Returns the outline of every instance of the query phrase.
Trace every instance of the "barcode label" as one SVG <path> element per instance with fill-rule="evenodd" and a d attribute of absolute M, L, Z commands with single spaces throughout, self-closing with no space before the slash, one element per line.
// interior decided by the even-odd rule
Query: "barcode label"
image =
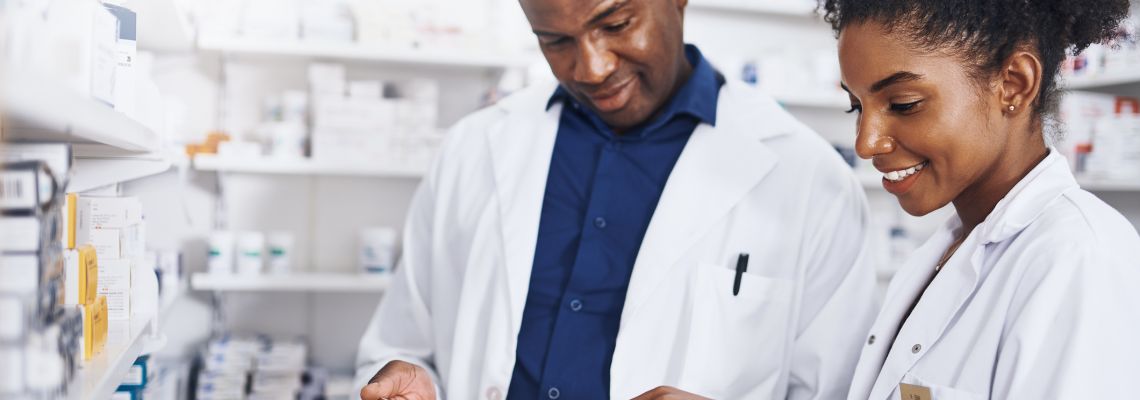
<path fill-rule="evenodd" d="M 35 175 L 34 171 L 2 171 L 0 174 L 0 209 L 30 209 L 36 207 Z"/>

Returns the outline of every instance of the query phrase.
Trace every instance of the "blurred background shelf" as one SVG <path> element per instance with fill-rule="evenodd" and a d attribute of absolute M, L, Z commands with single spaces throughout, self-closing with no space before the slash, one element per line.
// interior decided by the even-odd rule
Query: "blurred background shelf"
<path fill-rule="evenodd" d="M 131 320 L 129 329 L 110 332 L 108 336 L 108 342 L 103 352 L 84 363 L 68 388 L 67 399 L 72 400 L 100 400 L 110 398 L 126 375 L 130 367 L 142 353 L 147 341 L 147 334 L 150 330 L 153 323 L 153 318 L 140 321 Z M 114 332 L 123 333 L 116 336 Z"/>
<path fill-rule="evenodd" d="M 499 69 L 527 67 L 538 59 L 521 55 L 503 54 L 491 51 L 452 50 L 438 49 L 431 50 L 363 45 L 352 43 L 264 40 L 245 38 L 237 36 L 203 35 L 198 39 L 198 48 L 203 51 L 232 55 L 267 56 L 309 59 L 324 59 L 346 61 L 358 61 L 410 65 Z"/>
<path fill-rule="evenodd" d="M 327 176 L 349 176 L 372 177 L 403 178 L 414 179 L 422 177 L 427 169 L 427 163 L 404 163 L 374 164 L 347 162 L 325 162 L 308 159 L 277 159 L 268 157 L 244 159 L 234 157 L 199 155 L 193 161 L 195 169 L 202 171 L 209 171 L 260 174 Z"/>
<path fill-rule="evenodd" d="M 140 49 L 163 52 L 188 52 L 194 50 L 195 31 L 181 2 L 177 0 L 149 0 L 130 3 L 132 7 L 142 17 L 138 19 L 138 45 Z"/>
<path fill-rule="evenodd" d="M 386 276 L 372 276 L 349 273 L 300 273 L 285 275 L 262 275 L 252 276 L 230 275 L 214 275 L 206 273 L 196 273 L 191 278 L 191 289 L 204 291 L 267 292 L 311 292 L 334 293 L 381 293 L 388 287 L 390 278 Z"/>
<path fill-rule="evenodd" d="M 159 147 L 160 141 L 157 134 L 139 122 L 97 100 L 70 91 L 56 82 L 46 82 L 31 75 L 14 73 L 0 80 L 3 101 L 7 109 L 9 129 L 5 129 L 5 140 L 16 141 L 60 142 L 100 144 L 124 151 L 141 153 L 154 151 Z"/>
<path fill-rule="evenodd" d="M 752 2 L 719 0 L 692 1 L 688 7 L 697 10 L 703 10 L 723 12 L 742 13 L 778 16 L 784 16 L 804 18 L 811 18 L 816 16 L 815 9 L 810 3 L 804 2 L 777 1 L 765 0 L 752 0 Z"/>
<path fill-rule="evenodd" d="M 846 96 L 839 94 L 830 95 L 824 94 L 781 94 L 773 96 L 778 102 L 786 107 L 811 108 L 840 110 L 847 111 L 850 107 L 850 101 Z"/>
<path fill-rule="evenodd" d="M 1066 88 L 1072 90 L 1094 90 L 1121 86 L 1140 85 L 1140 69 L 1128 71 L 1118 71 L 1092 75 L 1066 78 L 1061 84 Z"/>
<path fill-rule="evenodd" d="M 1081 187 L 1086 190 L 1092 192 L 1140 192 L 1140 178 L 1134 179 L 1110 179 L 1082 176 L 1078 176 L 1077 180 Z M 860 181 L 866 189 L 883 191 L 882 183 L 882 175 L 873 173 L 863 172 L 859 172 L 857 175 Z"/>

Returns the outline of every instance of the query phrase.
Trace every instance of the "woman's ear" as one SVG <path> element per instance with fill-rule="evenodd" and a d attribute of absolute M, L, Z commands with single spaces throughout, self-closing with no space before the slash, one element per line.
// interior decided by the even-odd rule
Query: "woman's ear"
<path fill-rule="evenodd" d="M 1000 105 L 1006 115 L 1015 115 L 1032 109 L 1041 89 L 1043 73 L 1043 67 L 1038 56 L 1026 50 L 1018 50 L 1007 59 L 999 76 L 1000 80 L 998 89 Z"/>

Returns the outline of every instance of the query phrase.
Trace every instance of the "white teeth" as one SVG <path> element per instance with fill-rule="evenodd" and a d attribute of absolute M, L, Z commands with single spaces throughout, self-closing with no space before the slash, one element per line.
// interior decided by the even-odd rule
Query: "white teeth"
<path fill-rule="evenodd" d="M 888 180 L 897 182 L 902 180 L 920 171 L 925 167 L 926 163 L 925 163 L 912 167 L 903 170 L 895 171 L 884 173 L 884 177 Z"/>

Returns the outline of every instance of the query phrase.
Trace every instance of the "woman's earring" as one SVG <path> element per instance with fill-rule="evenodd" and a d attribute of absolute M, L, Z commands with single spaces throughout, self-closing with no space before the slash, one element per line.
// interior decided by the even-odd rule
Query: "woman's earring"
<path fill-rule="evenodd" d="M 1009 109 L 1010 113 L 1011 112 L 1015 111 L 1016 107 L 1017 106 L 1011 105 L 1010 105 L 1008 109 Z"/>

